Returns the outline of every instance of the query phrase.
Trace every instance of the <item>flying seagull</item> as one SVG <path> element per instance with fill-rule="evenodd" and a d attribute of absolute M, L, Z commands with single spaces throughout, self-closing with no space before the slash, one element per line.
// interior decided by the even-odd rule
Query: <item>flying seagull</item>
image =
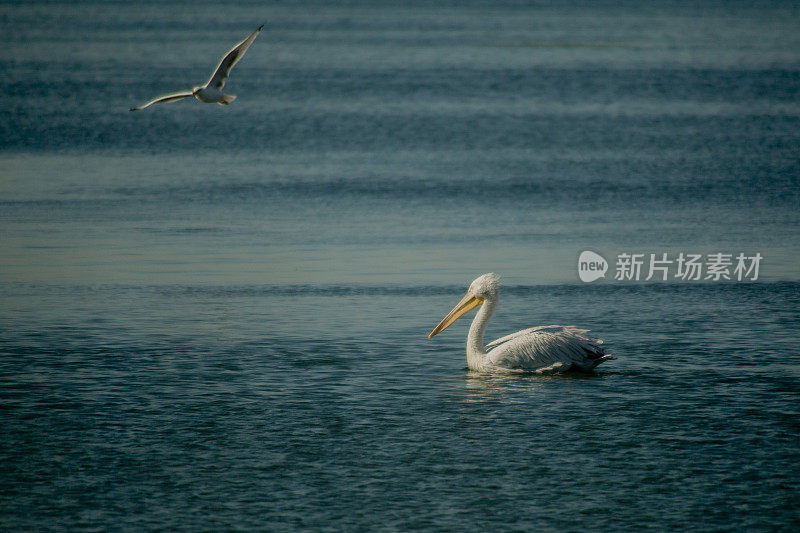
<path fill-rule="evenodd" d="M 262 25 L 243 41 L 229 51 L 220 62 L 212 76 L 206 85 L 196 87 L 191 91 L 177 92 L 158 97 L 140 106 L 131 108 L 130 111 L 134 111 L 144 109 L 152 105 L 170 102 L 193 96 L 204 103 L 216 103 L 228 105 L 237 97 L 233 95 L 223 94 L 222 90 L 232 68 L 243 56 L 263 27 Z"/>

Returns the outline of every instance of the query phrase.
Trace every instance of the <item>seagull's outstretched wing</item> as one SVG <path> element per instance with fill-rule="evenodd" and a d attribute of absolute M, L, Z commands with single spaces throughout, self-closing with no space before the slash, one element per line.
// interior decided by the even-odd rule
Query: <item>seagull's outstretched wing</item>
<path fill-rule="evenodd" d="M 207 84 L 207 86 L 216 88 L 218 90 L 222 89 L 229 74 L 234 65 L 238 62 L 248 49 L 263 27 L 262 25 L 243 41 L 229 51 L 220 62 L 211 78 Z"/>
<path fill-rule="evenodd" d="M 193 97 L 193 92 L 189 91 L 189 92 L 184 91 L 182 92 L 178 92 L 162 96 L 154 99 L 140 106 L 134 107 L 129 110 L 131 111 L 142 110 L 152 105 L 170 102 L 189 97 Z"/>

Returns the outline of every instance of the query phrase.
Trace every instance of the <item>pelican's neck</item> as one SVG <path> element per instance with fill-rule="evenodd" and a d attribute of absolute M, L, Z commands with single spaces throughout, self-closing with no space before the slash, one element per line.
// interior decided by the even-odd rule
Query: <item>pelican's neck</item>
<path fill-rule="evenodd" d="M 471 324 L 467 339 L 467 359 L 468 367 L 473 370 L 477 370 L 481 368 L 484 359 L 486 355 L 483 339 L 486 328 L 490 320 L 497 305 L 497 296 L 485 298 L 476 315 Z"/>

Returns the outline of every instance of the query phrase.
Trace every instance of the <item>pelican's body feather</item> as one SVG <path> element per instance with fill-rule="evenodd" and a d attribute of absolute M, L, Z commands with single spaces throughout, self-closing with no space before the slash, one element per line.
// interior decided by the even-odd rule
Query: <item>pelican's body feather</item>
<path fill-rule="evenodd" d="M 554 365 L 560 370 L 574 370 L 589 371 L 602 362 L 614 357 L 606 355 L 602 345 L 602 341 L 593 339 L 587 335 L 588 330 L 578 329 L 572 326 L 542 326 L 520 331 L 489 343 L 486 347 L 488 351 L 485 358 L 485 369 L 514 369 L 532 371 L 539 371 Z"/>

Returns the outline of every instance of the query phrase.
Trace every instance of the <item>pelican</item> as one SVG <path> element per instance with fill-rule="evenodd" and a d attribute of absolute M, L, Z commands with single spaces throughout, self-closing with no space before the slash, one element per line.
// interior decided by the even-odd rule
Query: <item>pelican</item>
<path fill-rule="evenodd" d="M 493 273 L 486 273 L 472 282 L 465 296 L 433 330 L 428 336 L 429 339 L 448 328 L 460 317 L 474 308 L 481 306 L 471 325 L 467 338 L 466 356 L 469 370 L 482 372 L 515 371 L 545 373 L 552 373 L 574 370 L 588 372 L 601 363 L 615 357 L 604 352 L 601 340 L 593 339 L 586 335 L 588 330 L 578 329 L 573 326 L 540 326 L 527 329 L 499 338 L 484 347 L 483 339 L 486 328 L 498 303 L 498 287 L 499 277 Z"/>
<path fill-rule="evenodd" d="M 130 111 L 142 110 L 152 105 L 170 102 L 193 96 L 202 102 L 209 103 L 218 103 L 224 105 L 230 104 L 236 97 L 235 95 L 222 94 L 222 90 L 232 68 L 243 56 L 263 27 L 262 25 L 243 41 L 231 49 L 222 59 L 206 85 L 196 87 L 191 91 L 185 91 L 177 92 L 158 97 L 142 105 L 130 109 Z"/>

